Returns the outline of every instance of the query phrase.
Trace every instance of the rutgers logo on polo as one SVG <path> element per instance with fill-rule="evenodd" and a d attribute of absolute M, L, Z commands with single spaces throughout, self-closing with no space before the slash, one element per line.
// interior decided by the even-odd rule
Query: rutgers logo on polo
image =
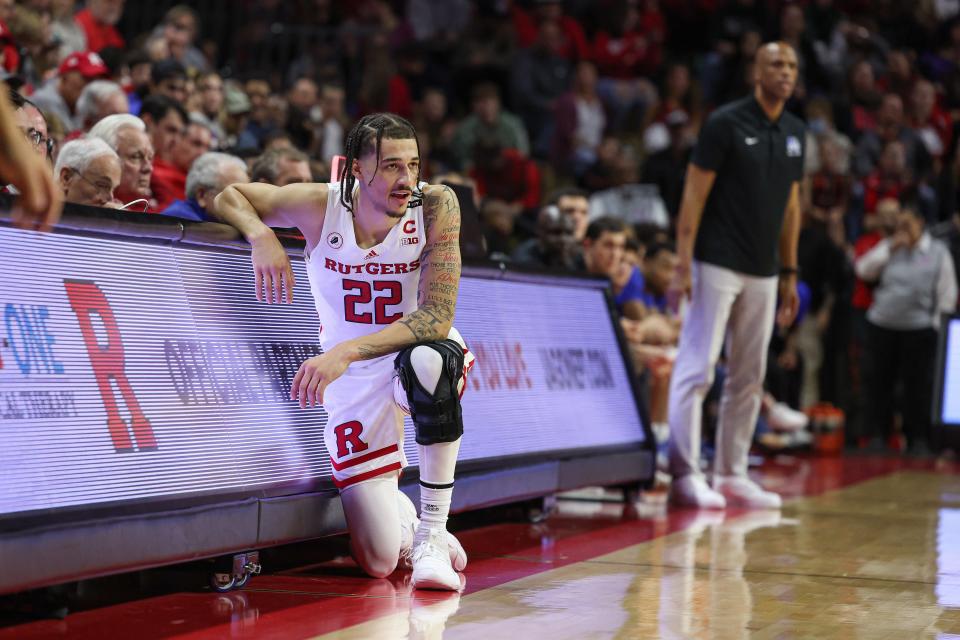
<path fill-rule="evenodd" d="M 343 238 L 338 232 L 333 232 L 327 235 L 327 241 L 328 245 L 334 249 L 340 249 L 343 243 Z"/>

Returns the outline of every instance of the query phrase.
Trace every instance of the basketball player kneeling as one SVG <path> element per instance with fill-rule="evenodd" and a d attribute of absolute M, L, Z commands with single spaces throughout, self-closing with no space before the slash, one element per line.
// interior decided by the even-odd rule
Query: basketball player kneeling
<path fill-rule="evenodd" d="M 303 408 L 323 403 L 330 416 L 324 436 L 341 496 L 356 560 L 369 575 L 382 578 L 393 572 L 401 560 L 411 565 L 414 587 L 461 591 L 466 554 L 446 527 L 462 430 L 460 399 L 473 358 L 453 324 L 461 267 L 459 248 L 460 207 L 451 189 L 419 182 L 419 146 L 413 125 L 393 114 L 374 114 L 361 119 L 347 137 L 346 160 L 337 183 L 278 186 L 238 183 L 227 188 L 216 199 L 216 216 L 239 229 L 251 244 L 258 300 L 292 302 L 293 276 L 287 255 L 270 227 L 297 227 L 306 239 L 307 270 L 322 329 L 319 337 L 324 353 L 302 363 L 290 392 Z M 421 520 L 411 501 L 398 490 L 399 472 L 406 463 L 403 446 L 403 412 L 411 414 L 419 447 Z"/>

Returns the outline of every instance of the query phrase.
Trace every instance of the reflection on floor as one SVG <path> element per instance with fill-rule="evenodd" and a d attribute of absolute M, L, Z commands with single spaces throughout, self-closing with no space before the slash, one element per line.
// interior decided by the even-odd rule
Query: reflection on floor
<path fill-rule="evenodd" d="M 458 517 L 458 534 L 471 556 L 465 595 L 411 591 L 402 571 L 385 580 L 365 579 L 347 557 L 343 538 L 264 552 L 266 574 L 255 579 L 243 591 L 220 595 L 192 588 L 200 579 L 183 569 L 169 569 L 85 582 L 74 588 L 70 614 L 63 620 L 20 622 L 0 617 L 0 639 L 53 637 L 222 638 L 471 638 L 496 640 L 610 638 L 949 638 L 960 632 L 960 465 L 866 457 L 805 459 L 782 457 L 767 464 L 756 476 L 766 486 L 789 497 L 783 512 L 702 512 L 667 509 L 656 499 L 628 505 L 610 500 L 561 500 L 559 513 L 542 524 L 529 525 L 505 509 Z"/>

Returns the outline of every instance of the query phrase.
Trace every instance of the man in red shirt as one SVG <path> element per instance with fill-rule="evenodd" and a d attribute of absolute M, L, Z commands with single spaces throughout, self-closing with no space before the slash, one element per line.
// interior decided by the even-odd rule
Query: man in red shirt
<path fill-rule="evenodd" d="M 153 95 L 144 100 L 140 115 L 146 126 L 155 152 L 151 182 L 151 189 L 157 201 L 158 210 L 163 210 L 176 199 L 182 199 L 184 192 L 185 174 L 175 163 L 175 150 L 186 129 L 188 117 L 184 107 L 165 96 Z"/>
<path fill-rule="evenodd" d="M 208 124 L 202 120 L 202 116 L 195 118 L 191 116 L 184 133 L 179 138 L 170 156 L 172 163 L 161 162 L 161 174 L 158 180 L 161 193 L 155 193 L 157 200 L 165 205 L 159 209 L 164 209 L 176 200 L 186 200 L 185 192 L 188 173 L 197 158 L 211 150 L 213 140 L 211 131 Z"/>
<path fill-rule="evenodd" d="M 115 27 L 121 16 L 123 11 L 125 0 L 87 0 L 86 7 L 75 15 L 74 20 L 85 32 L 89 50 L 96 52 L 108 47 L 125 48 L 125 41 Z"/>

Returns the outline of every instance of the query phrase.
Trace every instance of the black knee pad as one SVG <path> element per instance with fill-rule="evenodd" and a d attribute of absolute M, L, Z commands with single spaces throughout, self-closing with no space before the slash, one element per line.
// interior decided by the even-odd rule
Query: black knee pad
<path fill-rule="evenodd" d="M 456 441 L 463 433 L 462 413 L 458 389 L 458 385 L 463 375 L 464 355 L 460 344 L 451 338 L 439 341 L 419 344 L 405 349 L 399 353 L 395 360 L 395 367 L 407 396 L 412 419 L 416 429 L 416 443 L 426 445 Z M 430 348 L 439 353 L 443 359 L 442 370 L 435 392 L 431 395 L 422 386 L 410 361 L 410 355 L 417 346 Z"/>

